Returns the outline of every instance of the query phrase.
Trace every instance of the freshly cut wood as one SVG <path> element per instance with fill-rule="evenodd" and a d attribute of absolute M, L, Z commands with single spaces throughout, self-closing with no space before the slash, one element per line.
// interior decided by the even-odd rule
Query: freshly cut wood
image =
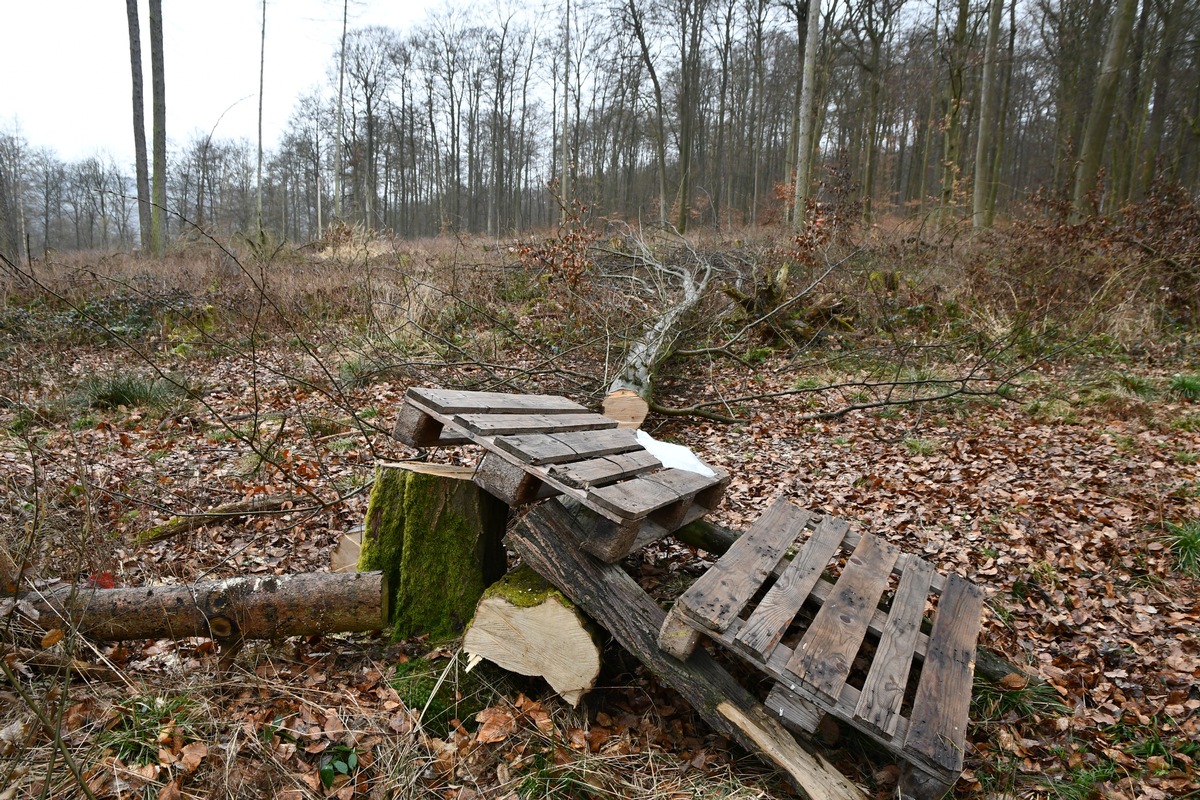
<path fill-rule="evenodd" d="M 323 573 L 253 576 L 187 585 L 100 589 L 66 586 L 47 592 L 25 594 L 20 598 L 38 612 L 38 623 L 45 628 L 70 627 L 97 641 L 197 637 L 211 637 L 223 642 L 339 632 L 368 631 L 383 628 L 387 618 L 387 588 L 385 576 L 376 571 L 350 574 Z"/>
<path fill-rule="evenodd" d="M 157 541 L 193 531 L 203 526 L 220 522 L 226 522 L 238 517 L 254 514 L 279 512 L 291 509 L 292 505 L 302 499 L 298 496 L 291 494 L 263 496 L 221 505 L 199 513 L 176 517 L 139 535 L 138 540 L 143 543 Z"/>
<path fill-rule="evenodd" d="M 603 398 L 602 407 L 603 415 L 617 421 L 619 428 L 637 429 L 641 426 L 649 412 L 649 404 L 633 390 L 621 388 L 611 392 Z"/>
<path fill-rule="evenodd" d="M 620 566 L 602 563 L 574 545 L 587 532 L 571 529 L 577 524 L 570 512 L 555 500 L 534 508 L 506 539 L 527 564 L 560 589 L 642 663 L 682 695 L 711 726 L 784 770 L 807 796 L 824 800 L 865 800 L 865 794 L 819 755 L 810 752 L 797 742 L 769 712 L 704 650 L 699 648 L 685 661 L 679 661 L 658 648 L 657 635 L 666 614 Z"/>
<path fill-rule="evenodd" d="M 360 559 L 363 530 L 362 526 L 357 526 L 354 530 L 342 535 L 331 556 L 331 571 L 337 573 L 352 573 L 358 571 L 358 563 Z"/>
<path fill-rule="evenodd" d="M 424 633 L 437 640 L 458 635 L 470 619 L 485 588 L 503 575 L 507 567 L 501 542 L 508 512 L 505 505 L 473 482 L 474 468 L 416 462 L 378 464 L 368 507 L 358 569 L 384 571 L 391 589 L 392 635 L 401 639 Z"/>
<path fill-rule="evenodd" d="M 509 573 L 485 592 L 464 635 L 463 648 L 469 657 L 468 670 L 484 658 L 511 672 L 544 678 L 555 691 L 572 706 L 576 706 L 583 695 L 593 687 L 600 668 L 600 651 L 581 612 L 561 593 L 528 567 L 521 567 Z"/>

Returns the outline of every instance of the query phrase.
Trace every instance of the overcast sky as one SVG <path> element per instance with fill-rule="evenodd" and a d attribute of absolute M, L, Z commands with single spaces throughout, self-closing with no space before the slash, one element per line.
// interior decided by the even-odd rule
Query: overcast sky
<path fill-rule="evenodd" d="M 0 0 L 0 30 L 4 31 L 5 78 L 0 79 L 0 133 L 18 130 L 32 147 L 49 147 L 63 160 L 72 161 L 108 152 L 124 167 L 133 161 L 129 43 L 125 3 L 114 0 Z M 261 0 L 167 0 L 163 3 L 168 139 L 181 146 L 196 132 L 215 130 L 216 137 L 256 139 Z M 268 0 L 263 132 L 266 146 L 275 146 L 299 95 L 324 82 L 341 36 L 341 0 Z M 350 29 L 376 23 L 405 31 L 425 18 L 427 8 L 440 8 L 443 0 L 351 0 Z M 147 1 L 139 0 L 148 140 L 151 132 L 151 96 Z"/>

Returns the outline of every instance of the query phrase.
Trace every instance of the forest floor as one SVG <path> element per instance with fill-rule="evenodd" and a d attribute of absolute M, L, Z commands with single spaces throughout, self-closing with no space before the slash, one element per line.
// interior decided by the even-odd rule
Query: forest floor
<path fill-rule="evenodd" d="M 685 443 L 733 480 L 713 522 L 743 529 L 779 496 L 844 518 L 983 586 L 988 597 L 981 641 L 1046 683 L 976 688 L 965 773 L 954 794 L 963 798 L 1200 798 L 1200 349 L 1191 334 L 1179 333 L 1123 347 L 1097 340 L 1039 358 L 996 394 L 811 419 L 822 397 L 787 393 L 813 377 L 786 345 L 758 349 L 741 360 L 715 356 L 678 357 L 665 368 L 656 396 L 666 405 L 755 396 L 729 406 L 739 423 L 653 415 L 645 425 L 654 436 Z M 580 347 L 567 362 L 518 334 L 488 341 L 490 317 L 527 333 L 538 302 L 525 294 L 487 312 L 417 327 L 426 338 L 457 337 L 456 356 L 390 335 L 391 362 L 364 344 L 378 310 L 348 316 L 277 297 L 257 316 L 244 310 L 256 300 L 211 286 L 166 302 L 84 288 L 49 301 L 10 300 L 0 311 L 0 481 L 0 575 L 9 594 L 22 561 L 24 587 L 58 581 L 130 586 L 328 569 L 332 550 L 363 519 L 374 462 L 416 456 L 389 436 L 403 393 L 410 384 L 491 388 L 500 365 L 519 372 L 519 388 L 568 394 L 595 405 L 579 386 L 606 373 L 605 351 Z M 795 796 L 783 778 L 712 732 L 668 688 L 610 645 L 599 687 L 571 710 L 542 683 L 490 670 L 465 673 L 455 644 L 349 635 L 251 644 L 221 673 L 212 641 L 198 639 L 92 644 L 77 637 L 19 632 L 10 601 L 4 611 L 6 680 L 0 682 L 0 797 L 126 797 L 755 798 Z M 140 546 L 136 535 L 179 514 L 194 513 L 235 500 L 287 493 L 299 497 L 278 513 L 249 516 Z M 890 797 L 896 769 L 851 732 L 823 729 L 824 755 L 876 797 Z M 668 542 L 649 549 L 628 565 L 654 593 L 676 596 L 712 558 Z M 68 676 L 38 668 L 37 652 L 87 665 Z M 826 384 L 855 377 L 850 367 L 830 367 L 820 377 Z M 849 345 L 834 337 L 808 355 L 826 357 Z M 451 449 L 433 457 L 470 464 L 474 454 Z M 412 306 L 410 293 L 385 300 L 390 310 Z"/>

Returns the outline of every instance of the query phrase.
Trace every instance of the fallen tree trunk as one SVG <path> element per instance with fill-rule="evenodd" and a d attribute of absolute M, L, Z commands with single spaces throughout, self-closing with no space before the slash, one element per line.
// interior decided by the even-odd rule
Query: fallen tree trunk
<path fill-rule="evenodd" d="M 712 269 L 696 253 L 692 254 L 700 266 L 698 276 L 686 267 L 677 268 L 669 267 L 653 258 L 647 245 L 641 244 L 642 257 L 651 267 L 663 275 L 677 277 L 681 283 L 682 297 L 677 303 L 663 312 L 656 322 L 647 329 L 640 339 L 631 344 L 624 360 L 603 402 L 603 414 L 619 421 L 622 427 L 638 428 L 648 413 L 652 400 L 655 369 L 670 356 L 683 323 L 699 304 L 707 286 Z"/>
<path fill-rule="evenodd" d="M 37 623 L 46 629 L 69 628 L 97 641 L 198 637 L 211 637 L 221 642 L 343 632 L 366 631 L 382 629 L 387 617 L 386 582 L 381 572 L 344 574 L 320 573 L 242 577 L 190 585 L 100 589 L 66 586 L 47 592 L 26 594 L 19 598 L 18 608 L 32 608 L 38 615 Z"/>
<path fill-rule="evenodd" d="M 581 612 L 557 590 L 526 565 L 510 572 L 486 591 L 464 635 L 463 648 L 469 658 L 468 671 L 484 658 L 509 671 L 524 675 L 541 677 L 572 706 L 576 706 L 582 696 L 593 687 L 600 668 L 600 651 Z"/>
<path fill-rule="evenodd" d="M 587 533 L 571 529 L 574 523 L 570 513 L 555 501 L 548 501 L 532 510 L 506 540 L 533 569 L 559 588 L 615 637 L 618 643 L 682 695 L 714 729 L 729 736 L 752 752 L 757 752 L 785 771 L 808 796 L 822 800 L 865 800 L 865 794 L 820 756 L 805 750 L 760 703 L 700 647 L 687 661 L 680 661 L 659 649 L 656 636 L 666 614 L 619 565 L 606 564 L 580 550 L 573 542 Z"/>

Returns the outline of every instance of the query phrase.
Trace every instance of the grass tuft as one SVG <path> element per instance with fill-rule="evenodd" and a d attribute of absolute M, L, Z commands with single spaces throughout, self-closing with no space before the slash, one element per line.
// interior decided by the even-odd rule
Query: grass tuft
<path fill-rule="evenodd" d="M 1168 545 L 1175 558 L 1175 566 L 1179 571 L 1194 577 L 1200 577 L 1200 519 L 1192 519 L 1179 524 L 1173 523 L 1165 523 L 1166 532 L 1163 538 Z"/>
<path fill-rule="evenodd" d="M 1169 389 L 1171 393 L 1182 399 L 1192 402 L 1200 401 L 1200 374 L 1193 373 L 1191 374 L 1178 374 L 1173 377 L 1169 384 Z"/>
<path fill-rule="evenodd" d="M 88 376 L 79 387 L 82 403 L 89 408 L 100 409 L 115 409 L 122 406 L 158 408 L 166 406 L 176 394 L 176 387 L 165 381 L 147 378 L 136 374 L 119 373 L 107 376 Z"/>

